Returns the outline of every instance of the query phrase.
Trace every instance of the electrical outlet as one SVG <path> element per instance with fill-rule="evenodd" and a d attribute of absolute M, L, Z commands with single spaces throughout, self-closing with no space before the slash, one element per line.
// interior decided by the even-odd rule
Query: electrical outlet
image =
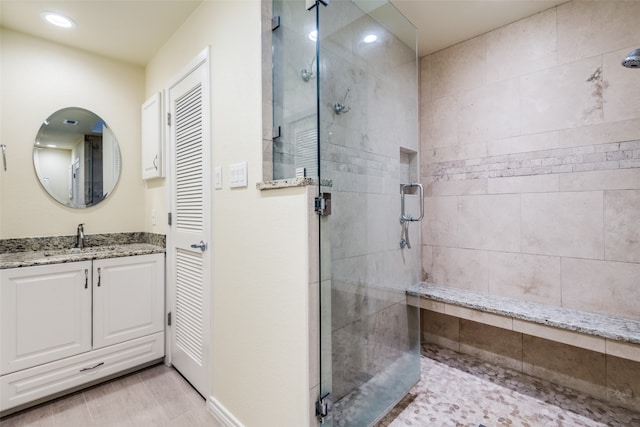
<path fill-rule="evenodd" d="M 152 226 L 155 226 L 156 224 L 156 210 L 154 209 L 152 209 L 151 214 L 151 222 Z"/>

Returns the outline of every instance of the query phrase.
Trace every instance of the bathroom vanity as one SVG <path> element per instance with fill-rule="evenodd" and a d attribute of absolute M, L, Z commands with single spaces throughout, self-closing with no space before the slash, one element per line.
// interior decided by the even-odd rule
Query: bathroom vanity
<path fill-rule="evenodd" d="M 7 414 L 9 409 L 36 403 L 158 361 L 164 358 L 164 249 L 150 245 L 115 245 L 102 250 L 98 247 L 63 251 L 39 251 L 0 255 L 0 413 Z"/>

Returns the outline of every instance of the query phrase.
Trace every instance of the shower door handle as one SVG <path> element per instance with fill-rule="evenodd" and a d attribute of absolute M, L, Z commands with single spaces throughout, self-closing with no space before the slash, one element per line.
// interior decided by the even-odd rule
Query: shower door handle
<path fill-rule="evenodd" d="M 401 222 L 403 223 L 407 221 L 411 222 L 415 221 L 419 221 L 423 219 L 424 215 L 424 193 L 422 184 L 418 183 L 411 183 L 407 184 L 402 184 L 401 189 Z M 419 190 L 420 217 L 414 217 L 406 215 L 405 204 L 405 199 L 406 189 L 417 187 Z"/>
<path fill-rule="evenodd" d="M 400 243 L 400 248 L 402 249 L 406 248 L 411 249 L 411 245 L 409 237 L 409 223 L 422 220 L 424 216 L 424 193 L 422 184 L 416 183 L 410 183 L 401 185 L 401 212 L 400 221 L 402 228 L 402 233 Z M 419 197 L 420 213 L 419 217 L 414 217 L 406 214 L 405 205 L 405 199 L 406 189 L 417 187 L 419 190 Z"/>

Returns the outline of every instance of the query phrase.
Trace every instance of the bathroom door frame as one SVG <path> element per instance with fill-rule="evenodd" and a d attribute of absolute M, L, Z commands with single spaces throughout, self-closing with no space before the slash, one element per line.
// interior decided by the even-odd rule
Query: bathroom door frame
<path fill-rule="evenodd" d="M 172 316 L 171 322 L 167 318 L 165 363 L 175 367 L 206 400 L 212 391 L 211 340 L 211 300 L 213 281 L 212 230 L 211 155 L 212 149 L 211 145 L 210 60 L 209 48 L 207 47 L 173 78 L 169 81 L 164 90 L 165 105 L 166 147 L 168 165 L 167 182 L 167 211 L 172 218 L 167 228 L 166 267 L 166 307 L 167 317 Z M 176 163 L 175 140 L 172 133 L 175 119 L 172 103 L 171 90 L 198 71 L 204 74 L 199 82 L 202 86 L 202 160 L 203 231 L 200 235 L 193 235 L 191 240 L 185 242 L 176 229 L 177 218 L 175 213 L 176 199 Z M 196 360 L 188 361 L 189 357 L 178 351 L 176 345 L 176 324 L 178 316 L 176 312 L 177 286 L 176 279 L 176 254 L 178 249 L 202 255 L 202 279 L 203 291 L 202 310 L 203 314 L 202 325 L 202 359 L 199 367 Z M 200 249 L 189 245 L 204 241 L 207 248 L 200 253 Z M 185 369 L 175 364 L 187 362 L 191 364 Z"/>

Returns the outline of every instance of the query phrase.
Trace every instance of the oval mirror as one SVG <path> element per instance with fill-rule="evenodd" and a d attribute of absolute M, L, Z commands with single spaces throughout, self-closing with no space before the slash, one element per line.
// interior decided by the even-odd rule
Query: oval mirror
<path fill-rule="evenodd" d="M 34 168 L 40 183 L 49 195 L 63 205 L 74 208 L 84 208 L 96 205 L 108 197 L 116 186 L 121 170 L 121 155 L 117 140 L 114 134 L 102 118 L 90 111 L 80 108 L 72 107 L 59 110 L 44 120 L 36 136 L 33 153 Z"/>

